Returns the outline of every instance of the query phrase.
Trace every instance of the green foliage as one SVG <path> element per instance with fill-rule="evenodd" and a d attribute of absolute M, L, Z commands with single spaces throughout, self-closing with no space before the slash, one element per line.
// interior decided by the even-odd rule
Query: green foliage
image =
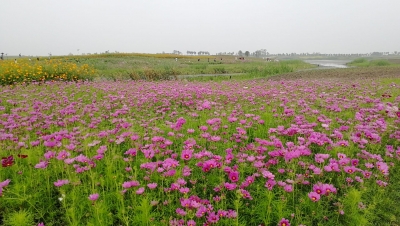
<path fill-rule="evenodd" d="M 169 57 L 169 55 L 123 54 L 103 54 L 101 55 L 80 56 L 66 57 L 59 57 L 62 61 L 79 65 L 86 64 L 93 66 L 96 70 L 97 75 L 96 79 L 101 80 L 175 80 L 183 77 L 180 75 L 223 74 L 248 73 L 254 73 L 250 75 L 243 75 L 247 79 L 257 77 L 262 77 L 269 76 L 273 74 L 290 72 L 294 70 L 309 68 L 313 66 L 298 60 L 291 60 L 278 62 L 266 62 L 258 58 L 248 58 L 246 61 L 236 60 L 234 56 L 224 56 L 222 59 L 217 57 L 214 63 L 214 57 L 206 56 L 177 56 Z M 199 79 L 198 80 L 222 80 L 219 78 Z M 175 57 L 179 57 L 176 62 Z"/>
<path fill-rule="evenodd" d="M 360 58 L 360 59 L 353 60 L 353 61 L 349 63 L 349 65 L 359 67 L 374 67 L 391 66 L 399 66 L 400 64 L 396 64 L 391 62 L 391 61 L 384 59 L 368 60 L 364 58 Z"/>
<path fill-rule="evenodd" d="M 147 197 L 143 198 L 142 198 L 140 203 L 136 206 L 136 209 L 135 214 L 133 218 L 133 225 L 143 225 L 143 226 L 147 225 L 151 225 L 151 221 L 153 217 L 152 211 L 152 208 L 150 204 L 150 202 Z"/>
<path fill-rule="evenodd" d="M 34 225 L 34 219 L 33 214 L 25 210 L 18 210 L 20 211 L 13 212 L 9 214 L 5 217 L 4 224 L 6 226 L 29 226 Z"/>
<path fill-rule="evenodd" d="M 368 61 L 364 58 L 360 58 L 356 59 L 349 63 L 352 64 L 358 64 L 367 62 Z"/>

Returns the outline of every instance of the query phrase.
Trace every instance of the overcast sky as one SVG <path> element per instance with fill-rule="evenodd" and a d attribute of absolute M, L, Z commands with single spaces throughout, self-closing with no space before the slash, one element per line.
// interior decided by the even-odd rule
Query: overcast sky
<path fill-rule="evenodd" d="M 67 0 L 0 0 L 0 51 L 12 55 L 46 55 L 50 52 L 55 55 L 91 53 L 108 51 L 151 53 L 170 52 L 177 50 L 186 53 L 186 51 L 208 51 L 212 54 L 219 52 L 255 51 L 259 49 L 266 49 L 271 53 L 313 52 L 330 53 L 364 53 L 377 51 L 384 52 L 400 51 L 400 0 L 218 0 Z"/>

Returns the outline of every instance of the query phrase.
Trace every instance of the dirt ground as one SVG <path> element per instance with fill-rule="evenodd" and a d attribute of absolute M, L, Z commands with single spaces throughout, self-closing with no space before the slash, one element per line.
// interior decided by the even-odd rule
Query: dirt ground
<path fill-rule="evenodd" d="M 310 70 L 300 71 L 296 72 L 278 75 L 268 78 L 268 80 L 284 80 L 291 79 L 289 80 L 298 79 L 303 79 L 301 80 L 308 79 L 312 80 L 321 79 L 347 79 L 351 80 L 358 79 L 386 78 L 393 78 L 395 77 L 400 78 L 400 67 L 368 67 L 364 68 L 356 68 L 334 69 Z"/>

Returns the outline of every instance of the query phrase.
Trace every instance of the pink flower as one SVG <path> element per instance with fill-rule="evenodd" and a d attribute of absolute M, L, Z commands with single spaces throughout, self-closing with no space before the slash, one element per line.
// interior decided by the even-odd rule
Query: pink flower
<path fill-rule="evenodd" d="M 237 185 L 236 184 L 224 183 L 224 187 L 228 190 L 234 190 L 235 189 Z"/>
<path fill-rule="evenodd" d="M 276 181 L 272 179 L 270 179 L 266 182 L 265 187 L 268 188 L 270 190 L 272 190 L 275 185 L 276 185 Z"/>
<path fill-rule="evenodd" d="M 279 221 L 279 226 L 290 226 L 290 223 L 288 219 L 282 218 L 280 222 Z"/>
<path fill-rule="evenodd" d="M 95 201 L 99 198 L 99 194 L 97 193 L 89 195 L 88 199 L 89 197 L 89 200 L 94 201 Z"/>
<path fill-rule="evenodd" d="M 136 149 L 130 148 L 132 149 L 130 149 L 123 154 L 134 156 L 138 155 L 137 154 L 137 153 Z"/>
<path fill-rule="evenodd" d="M 60 187 L 66 184 L 69 184 L 69 180 L 59 180 L 56 182 L 54 182 L 54 184 L 56 187 Z"/>
<path fill-rule="evenodd" d="M 288 184 L 284 186 L 284 190 L 287 192 L 293 192 L 293 186 L 289 184 Z"/>
<path fill-rule="evenodd" d="M 187 222 L 187 226 L 196 226 L 196 222 L 194 220 L 190 220 Z"/>
<path fill-rule="evenodd" d="M 177 214 L 183 216 L 185 216 L 187 214 L 186 211 L 182 210 L 184 209 L 178 208 L 177 207 L 176 212 Z"/>
<path fill-rule="evenodd" d="M 329 184 L 324 184 L 322 185 L 323 193 L 323 194 L 328 195 L 331 193 L 336 193 L 337 191 L 337 190 L 333 185 Z"/>
<path fill-rule="evenodd" d="M 2 182 L 0 182 L 0 188 L 2 188 L 8 186 L 11 180 L 9 179 L 6 180 Z"/>
<path fill-rule="evenodd" d="M 231 182 L 235 182 L 234 183 L 238 181 L 239 179 L 239 172 L 235 171 L 231 171 L 229 174 L 229 180 L 230 178 Z"/>
<path fill-rule="evenodd" d="M 346 166 L 345 168 L 344 166 L 344 171 L 347 173 L 351 174 L 357 171 L 357 168 L 353 166 Z"/>
<path fill-rule="evenodd" d="M 314 202 L 316 202 L 320 199 L 320 195 L 318 193 L 314 192 L 310 192 L 308 195 L 310 199 Z"/>
<path fill-rule="evenodd" d="M 147 185 L 150 189 L 155 189 L 157 187 L 157 183 L 151 183 Z"/>
<path fill-rule="evenodd" d="M 142 187 L 140 188 L 136 191 L 136 195 L 137 193 L 139 195 L 144 193 L 145 189 L 146 188 Z"/>
<path fill-rule="evenodd" d="M 180 188 L 179 191 L 179 192 L 183 194 L 187 194 L 190 190 L 189 188 L 185 187 L 184 188 Z"/>
<path fill-rule="evenodd" d="M 139 186 L 139 182 L 137 181 L 128 181 L 126 182 L 125 182 L 122 184 L 123 188 L 128 188 L 136 186 Z"/>
<path fill-rule="evenodd" d="M 70 156 L 70 153 L 64 150 L 60 152 L 59 153 L 56 158 L 59 160 L 63 160 L 67 157 Z"/>
<path fill-rule="evenodd" d="M 54 158 L 56 153 L 52 151 L 47 151 L 44 155 L 45 158 L 48 159 Z"/>
<path fill-rule="evenodd" d="M 47 167 L 49 162 L 45 161 L 43 161 L 39 162 L 39 163 L 35 165 L 35 168 L 46 168 Z"/>
<path fill-rule="evenodd" d="M 186 161 L 191 159 L 192 158 L 193 150 L 187 149 L 186 149 L 182 151 L 181 156 L 182 159 L 186 160 Z"/>
<path fill-rule="evenodd" d="M 219 221 L 219 217 L 216 213 L 212 212 L 208 214 L 207 221 L 211 223 L 217 223 Z"/>
<path fill-rule="evenodd" d="M 313 191 L 318 194 L 323 195 L 325 194 L 325 190 L 322 183 L 318 182 L 320 183 L 315 184 L 313 187 Z"/>

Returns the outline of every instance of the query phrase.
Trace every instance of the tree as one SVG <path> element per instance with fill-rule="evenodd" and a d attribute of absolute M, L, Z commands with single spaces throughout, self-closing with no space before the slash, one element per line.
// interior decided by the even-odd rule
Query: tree
<path fill-rule="evenodd" d="M 248 57 L 250 54 L 249 50 L 248 52 L 247 50 L 245 53 L 246 54 L 244 55 Z"/>
<path fill-rule="evenodd" d="M 240 56 L 244 55 L 243 54 L 243 53 L 240 49 L 238 52 L 239 57 Z"/>

